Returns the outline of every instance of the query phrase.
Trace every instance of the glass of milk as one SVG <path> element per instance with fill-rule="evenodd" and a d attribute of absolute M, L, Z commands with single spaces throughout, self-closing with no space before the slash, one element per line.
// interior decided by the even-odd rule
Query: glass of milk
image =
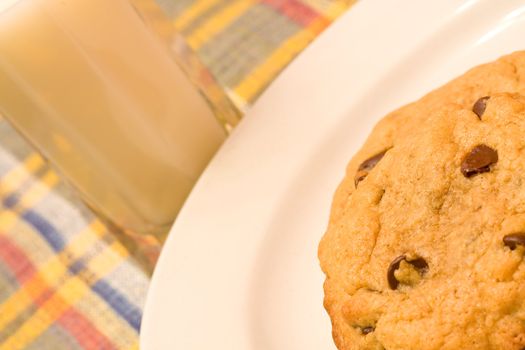
<path fill-rule="evenodd" d="M 59 171 L 81 193 L 84 200 L 118 229 L 128 243 L 136 246 L 146 260 L 153 262 L 164 237 L 194 183 L 226 136 L 226 129 L 237 122 L 239 113 L 178 37 L 154 0 L 0 0 L 0 111 Z"/>

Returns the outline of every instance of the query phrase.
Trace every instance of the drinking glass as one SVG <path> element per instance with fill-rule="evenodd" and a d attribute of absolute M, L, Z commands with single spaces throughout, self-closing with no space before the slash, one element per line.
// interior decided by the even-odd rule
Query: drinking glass
<path fill-rule="evenodd" d="M 239 119 L 240 113 L 194 54 L 175 31 L 172 23 L 155 0 L 0 0 L 0 111 L 35 147 L 81 195 L 85 202 L 112 226 L 124 242 L 148 268 L 152 267 L 167 232 L 193 185 L 216 150 Z"/>

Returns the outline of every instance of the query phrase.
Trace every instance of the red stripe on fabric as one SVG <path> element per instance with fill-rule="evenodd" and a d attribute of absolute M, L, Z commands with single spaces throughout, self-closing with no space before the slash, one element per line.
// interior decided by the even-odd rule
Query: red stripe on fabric
<path fill-rule="evenodd" d="M 0 258 L 5 264 L 13 273 L 20 284 L 22 284 L 29 279 L 36 273 L 36 269 L 25 253 L 15 244 L 5 236 L 0 234 Z"/>
<path fill-rule="evenodd" d="M 261 0 L 261 2 L 268 5 L 282 13 L 295 22 L 303 26 L 307 26 L 311 24 L 314 20 L 319 19 L 324 19 L 323 15 L 317 12 L 310 7 L 296 0 Z M 329 20 L 325 19 L 328 24 Z"/>
<path fill-rule="evenodd" d="M 63 329 L 67 330 L 77 341 L 84 350 L 111 350 L 116 349 L 116 346 L 112 344 L 108 338 L 107 338 L 87 319 L 83 315 L 72 308 L 68 308 L 57 321 Z"/>

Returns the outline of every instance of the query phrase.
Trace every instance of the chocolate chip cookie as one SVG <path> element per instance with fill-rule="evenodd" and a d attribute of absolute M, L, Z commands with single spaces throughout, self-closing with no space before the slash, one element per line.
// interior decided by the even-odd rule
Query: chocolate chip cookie
<path fill-rule="evenodd" d="M 346 176 L 336 192 L 328 229 L 320 244 L 319 253 L 322 268 L 326 275 L 324 304 L 332 320 L 334 340 L 340 350 L 381 349 L 392 350 L 525 349 L 525 52 L 518 52 L 488 64 L 480 66 L 417 101 L 390 114 L 377 125 L 364 146 L 349 163 Z"/>

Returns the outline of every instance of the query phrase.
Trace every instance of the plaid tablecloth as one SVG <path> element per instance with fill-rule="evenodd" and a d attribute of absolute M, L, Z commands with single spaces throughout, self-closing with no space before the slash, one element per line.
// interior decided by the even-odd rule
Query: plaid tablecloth
<path fill-rule="evenodd" d="M 109 231 L 74 195 L 61 181 L 45 161 L 30 148 L 4 120 L 0 122 L 0 350 L 31 349 L 45 350 L 78 349 L 137 349 L 142 310 L 149 280 L 126 250 Z M 351 4 L 352 0 L 157 0 L 161 7 L 172 16 L 175 27 L 186 37 L 189 44 L 199 55 L 236 104 L 243 109 L 255 100 L 287 63 Z"/>

